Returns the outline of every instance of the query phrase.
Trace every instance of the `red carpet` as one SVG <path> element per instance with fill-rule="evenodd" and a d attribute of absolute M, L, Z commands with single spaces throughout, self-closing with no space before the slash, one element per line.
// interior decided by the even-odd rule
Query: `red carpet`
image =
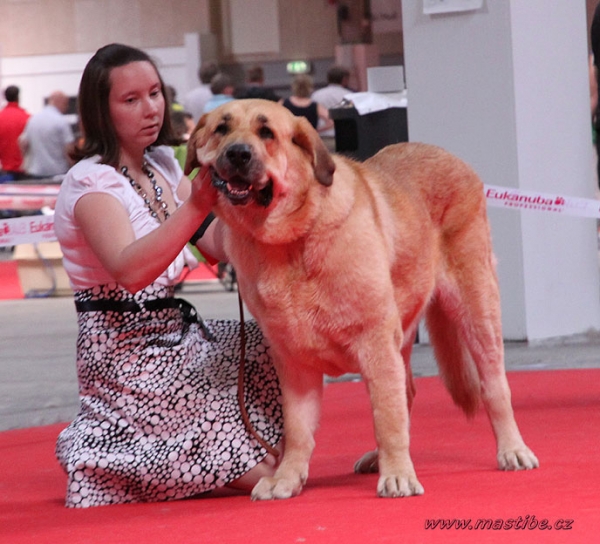
<path fill-rule="evenodd" d="M 595 542 L 600 528 L 600 449 L 597 444 L 600 427 L 600 370 L 575 370 L 567 371 L 510 373 L 516 415 L 526 440 L 539 457 L 542 468 L 531 472 L 505 473 L 495 470 L 494 440 L 484 414 L 469 422 L 455 409 L 437 377 L 416 379 L 418 391 L 412 418 L 412 456 L 426 495 L 404 499 L 379 499 L 375 498 L 376 475 L 360 476 L 350 472 L 355 458 L 373 446 L 371 418 L 363 383 L 330 384 L 326 389 L 322 421 L 308 485 L 301 496 L 287 501 L 253 503 L 246 497 L 227 492 L 225 496 L 168 503 L 115 506 L 73 511 L 62 506 L 65 478 L 53 457 L 54 440 L 63 425 L 0 433 L 0 543 L 72 544 L 235 543 L 265 544 L 302 543 L 406 543 L 503 542 L 510 543 Z M 426 529 L 427 520 L 470 520 L 472 528 L 480 517 L 503 525 L 503 529 Z"/>
<path fill-rule="evenodd" d="M 196 269 L 192 270 L 186 275 L 184 275 L 183 279 L 185 282 L 189 282 L 211 280 L 217 280 L 217 266 L 212 266 L 206 263 L 200 263 Z"/>
<path fill-rule="evenodd" d="M 0 261 L 0 300 L 9 299 L 18 299 L 24 296 L 19 279 L 17 269 L 17 265 L 16 261 Z"/>

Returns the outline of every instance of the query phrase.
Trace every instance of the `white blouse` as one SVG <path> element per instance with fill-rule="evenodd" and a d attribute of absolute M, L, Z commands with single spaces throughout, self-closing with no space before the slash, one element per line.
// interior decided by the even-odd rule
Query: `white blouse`
<path fill-rule="evenodd" d="M 99 156 L 81 160 L 69 170 L 61 185 L 55 209 L 54 228 L 63 253 L 63 264 L 73 289 L 80 290 L 108 283 L 114 283 L 115 279 L 104 269 L 88 245 L 74 217 L 75 205 L 83 195 L 94 192 L 109 194 L 118 199 L 128 212 L 136 238 L 144 236 L 159 226 L 158 221 L 152 217 L 146 205 L 127 179 L 111 166 L 99 163 Z M 177 187 L 183 175 L 182 169 L 174 156 L 173 150 L 167 146 L 160 146 L 146 154 L 145 158 L 152 168 L 158 170 L 170 186 L 177 206 L 183 202 L 177 197 Z M 194 268 L 199 264 L 187 245 L 171 264 L 155 282 L 162 285 L 172 285 L 177 283 L 185 265 Z"/>

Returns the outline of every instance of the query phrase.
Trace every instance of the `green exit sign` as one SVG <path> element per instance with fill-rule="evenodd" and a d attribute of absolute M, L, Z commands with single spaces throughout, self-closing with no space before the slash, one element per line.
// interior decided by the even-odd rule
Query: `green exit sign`
<path fill-rule="evenodd" d="M 287 73 L 292 74 L 306 74 L 311 72 L 311 63 L 306 61 L 298 60 L 292 61 L 287 63 Z"/>

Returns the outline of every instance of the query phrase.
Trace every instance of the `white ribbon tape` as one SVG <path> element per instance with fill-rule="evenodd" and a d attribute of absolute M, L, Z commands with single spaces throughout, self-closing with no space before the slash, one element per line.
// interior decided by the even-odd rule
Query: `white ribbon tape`
<path fill-rule="evenodd" d="M 55 241 L 56 237 L 54 231 L 54 215 L 36 215 L 5 219 L 0 219 L 0 247 L 9 247 L 25 243 L 34 243 Z"/>
<path fill-rule="evenodd" d="M 592 199 L 577 198 L 548 193 L 541 193 L 497 186 L 485 185 L 484 189 L 488 206 L 549 212 L 574 216 L 600 218 L 600 201 Z"/>
<path fill-rule="evenodd" d="M 488 205 L 494 207 L 540 211 L 573 216 L 600 218 L 600 201 L 592 199 L 577 198 L 548 193 L 542 193 L 489 185 L 485 185 L 484 190 Z M 53 215 L 40 215 L 14 218 L 10 219 L 0 219 L 0 247 L 17 245 L 23 243 L 33 243 L 56 240 Z"/>

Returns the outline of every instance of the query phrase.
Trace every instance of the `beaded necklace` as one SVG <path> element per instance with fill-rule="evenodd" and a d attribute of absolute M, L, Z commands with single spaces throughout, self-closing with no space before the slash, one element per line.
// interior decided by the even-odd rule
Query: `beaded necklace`
<path fill-rule="evenodd" d="M 152 217 L 161 222 L 159 215 L 159 212 L 163 214 L 163 221 L 169 218 L 170 214 L 168 210 L 168 206 L 166 202 L 162 200 L 163 189 L 157 184 L 154 173 L 149 167 L 147 162 L 142 163 L 142 171 L 149 179 L 152 185 L 154 193 L 154 198 L 152 201 L 145 190 L 141 187 L 139 183 L 134 180 L 128 172 L 128 168 L 125 166 L 121 166 L 121 172 L 129 181 L 131 185 L 141 197 L 149 210 Z"/>

